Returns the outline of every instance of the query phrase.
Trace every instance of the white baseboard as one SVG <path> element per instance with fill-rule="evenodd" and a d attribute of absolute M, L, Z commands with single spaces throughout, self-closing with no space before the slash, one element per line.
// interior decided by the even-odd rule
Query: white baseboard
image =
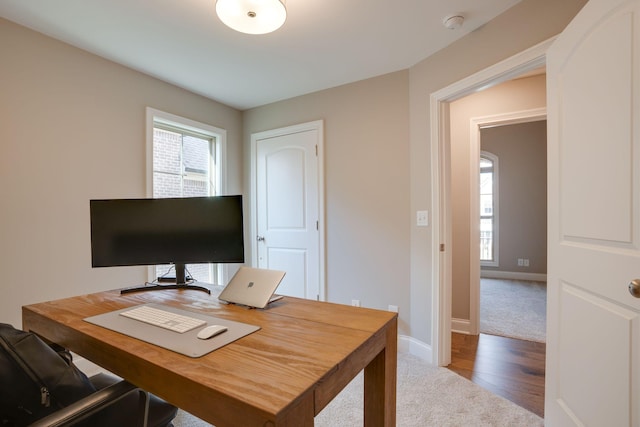
<path fill-rule="evenodd" d="M 481 270 L 481 277 L 484 278 L 505 279 L 510 280 L 521 280 L 532 281 L 547 282 L 547 275 L 542 273 L 515 272 L 504 271 L 488 270 Z"/>
<path fill-rule="evenodd" d="M 407 353 L 415 356 L 421 359 L 430 364 L 433 364 L 433 354 L 431 346 L 421 341 L 409 336 L 400 335 L 398 338 L 398 353 Z"/>
<path fill-rule="evenodd" d="M 470 320 L 464 319 L 459 319 L 453 318 L 451 322 L 451 331 L 457 333 L 465 334 L 469 335 L 471 333 L 470 330 Z"/>

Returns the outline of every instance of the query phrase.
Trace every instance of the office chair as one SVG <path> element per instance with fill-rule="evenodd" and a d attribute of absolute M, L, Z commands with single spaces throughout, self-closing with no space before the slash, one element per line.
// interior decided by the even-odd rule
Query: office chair
<path fill-rule="evenodd" d="M 29 427 L 46 427 L 81 426 L 94 427 L 101 426 L 132 426 L 155 427 L 173 427 L 172 421 L 176 415 L 177 408 L 122 379 L 104 373 L 100 373 L 89 378 L 97 391 L 29 425 Z"/>
<path fill-rule="evenodd" d="M 36 335 L 16 329 L 7 324 L 0 324 L 0 427 L 60 427 L 64 426 L 91 427 L 137 426 L 150 427 L 173 427 L 172 421 L 178 412 L 176 407 L 122 379 L 105 373 L 100 373 L 89 378 L 71 362 L 71 353 L 55 344 L 48 345 Z"/>

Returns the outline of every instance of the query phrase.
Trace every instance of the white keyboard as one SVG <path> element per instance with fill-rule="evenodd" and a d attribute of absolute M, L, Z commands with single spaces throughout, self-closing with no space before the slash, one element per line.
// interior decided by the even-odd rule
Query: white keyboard
<path fill-rule="evenodd" d="M 138 307 L 125 311 L 119 313 L 120 315 L 169 330 L 180 333 L 184 333 L 207 323 L 205 320 L 186 316 L 169 311 L 147 306 L 138 306 Z"/>

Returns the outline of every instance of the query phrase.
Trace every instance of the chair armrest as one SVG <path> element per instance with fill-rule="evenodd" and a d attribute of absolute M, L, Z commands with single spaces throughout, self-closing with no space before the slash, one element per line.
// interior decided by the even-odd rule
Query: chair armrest
<path fill-rule="evenodd" d="M 115 403 L 128 394 L 135 391 L 141 391 L 138 387 L 124 380 L 120 381 L 105 388 L 97 391 L 86 397 L 77 401 L 72 404 L 53 413 L 29 425 L 29 427 L 61 427 L 71 425 Z"/>

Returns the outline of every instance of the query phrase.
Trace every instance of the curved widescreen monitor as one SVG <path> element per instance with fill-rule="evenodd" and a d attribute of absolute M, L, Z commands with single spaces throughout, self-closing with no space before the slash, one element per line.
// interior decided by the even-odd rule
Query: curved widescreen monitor
<path fill-rule="evenodd" d="M 242 195 L 184 198 L 90 200 L 90 206 L 92 267 L 174 264 L 176 268 L 176 284 L 185 284 L 184 265 L 198 263 L 244 263 Z"/>

